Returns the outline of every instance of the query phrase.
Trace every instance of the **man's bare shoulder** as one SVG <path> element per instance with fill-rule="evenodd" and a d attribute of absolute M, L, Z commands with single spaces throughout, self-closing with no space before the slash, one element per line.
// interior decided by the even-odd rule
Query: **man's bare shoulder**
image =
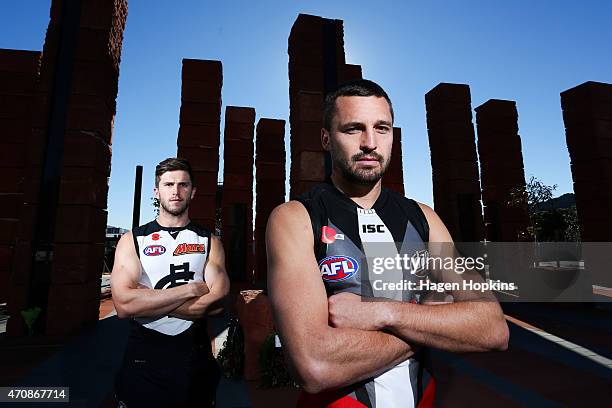
<path fill-rule="evenodd" d="M 124 234 L 120 239 L 117 245 L 115 253 L 115 258 L 113 268 L 111 275 L 111 289 L 114 295 L 119 290 L 126 288 L 136 288 L 140 275 L 141 270 L 140 263 L 134 244 L 132 233 L 131 231 Z"/>
<path fill-rule="evenodd" d="M 283 215 L 290 214 L 297 214 L 301 212 L 306 213 L 306 209 L 303 204 L 299 201 L 295 200 L 291 200 L 276 206 L 271 214 L 278 213 Z"/>
<path fill-rule="evenodd" d="M 221 239 L 217 236 L 215 234 L 211 234 L 210 236 L 211 246 L 216 246 L 221 245 Z"/>
<path fill-rule="evenodd" d="M 133 232 L 130 230 L 122 235 L 117 244 L 117 250 L 125 249 L 129 248 L 130 245 L 133 246 L 134 239 L 133 236 Z"/>
<path fill-rule="evenodd" d="M 439 217 L 435 211 L 429 206 L 425 204 L 418 201 L 414 200 L 418 205 L 425 216 L 428 223 L 431 229 L 433 223 L 434 225 L 441 221 Z"/>
<path fill-rule="evenodd" d="M 223 245 L 221 239 L 217 236 L 211 232 L 210 236 L 209 247 L 210 255 L 212 256 L 223 255 L 224 257 L 224 250 Z"/>
<path fill-rule="evenodd" d="M 419 206 L 425 215 L 427 216 L 428 214 L 435 213 L 435 211 L 429 206 L 416 200 L 414 200 Z"/>
<path fill-rule="evenodd" d="M 138 256 L 133 234 L 132 231 L 128 231 L 128 232 L 122 235 L 117 244 L 115 252 L 115 260 L 120 262 L 124 260 L 138 260 Z"/>
<path fill-rule="evenodd" d="M 451 242 L 453 241 L 447 228 L 444 223 L 435 211 L 429 206 L 423 203 L 414 200 L 418 204 L 426 218 L 428 223 L 430 232 L 429 239 L 430 242 Z"/>
<path fill-rule="evenodd" d="M 302 249 L 308 246 L 312 247 L 313 239 L 313 235 L 312 228 L 308 212 L 302 203 L 292 200 L 277 206 L 270 215 L 268 221 L 266 235 L 266 243 L 273 246 L 271 248 L 281 245 L 286 251 L 288 244 L 292 247 Z"/>
<path fill-rule="evenodd" d="M 302 203 L 296 200 L 292 200 L 279 205 L 275 208 L 270 215 L 268 223 L 274 225 L 278 225 L 295 226 L 301 224 L 308 223 L 308 212 Z"/>

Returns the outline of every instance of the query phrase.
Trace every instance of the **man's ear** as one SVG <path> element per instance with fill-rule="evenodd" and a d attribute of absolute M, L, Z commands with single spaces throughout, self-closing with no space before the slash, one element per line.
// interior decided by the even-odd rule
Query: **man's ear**
<path fill-rule="evenodd" d="M 159 198 L 159 189 L 156 187 L 154 187 L 154 197 L 159 200 L 160 196 Z"/>
<path fill-rule="evenodd" d="M 198 188 L 194 186 L 192 189 L 191 197 L 192 201 L 196 193 L 197 189 Z"/>
<path fill-rule="evenodd" d="M 321 132 L 321 142 L 322 146 L 325 151 L 329 151 L 331 150 L 330 141 L 330 135 L 329 131 L 322 127 Z"/>

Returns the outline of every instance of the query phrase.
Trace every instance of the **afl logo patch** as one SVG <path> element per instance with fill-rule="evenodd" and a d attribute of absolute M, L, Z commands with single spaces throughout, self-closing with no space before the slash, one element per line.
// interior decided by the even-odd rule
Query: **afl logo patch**
<path fill-rule="evenodd" d="M 156 256 L 164 254 L 166 252 L 166 248 L 164 246 L 160 245 L 150 245 L 146 247 L 145 247 L 143 251 L 144 255 L 149 256 Z"/>
<path fill-rule="evenodd" d="M 357 273 L 359 266 L 358 262 L 354 258 L 346 256 L 329 256 L 319 262 L 319 266 L 323 280 L 333 282 L 342 281 L 348 279 Z"/>

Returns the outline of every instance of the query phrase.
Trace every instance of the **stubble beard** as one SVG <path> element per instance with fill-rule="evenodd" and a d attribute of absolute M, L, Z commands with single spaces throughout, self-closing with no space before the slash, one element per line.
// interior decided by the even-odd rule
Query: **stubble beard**
<path fill-rule="evenodd" d="M 379 154 L 375 152 L 365 153 L 362 152 L 352 156 L 349 160 L 345 157 L 341 157 L 336 153 L 335 149 L 331 149 L 331 154 L 333 162 L 341 172 L 344 178 L 349 182 L 364 185 L 370 185 L 374 184 L 380 180 L 386 171 L 390 161 L 390 157 L 386 160 Z M 366 169 L 362 168 L 356 170 L 355 166 L 356 162 L 366 156 L 373 157 L 380 163 L 380 167 L 376 168 Z"/>
<path fill-rule="evenodd" d="M 190 203 L 190 199 L 188 198 L 186 199 L 185 199 L 182 206 L 173 210 L 169 209 L 168 207 L 164 201 L 160 200 L 160 205 L 163 209 L 166 212 L 176 217 L 183 215 L 187 210 L 189 207 Z"/>

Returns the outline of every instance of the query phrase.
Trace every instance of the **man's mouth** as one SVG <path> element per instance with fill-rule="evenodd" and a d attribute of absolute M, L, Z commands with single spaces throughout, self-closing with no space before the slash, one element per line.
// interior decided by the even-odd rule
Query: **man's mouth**
<path fill-rule="evenodd" d="M 356 160 L 359 162 L 368 163 L 380 162 L 379 161 L 379 159 L 375 157 L 362 157 Z"/>

